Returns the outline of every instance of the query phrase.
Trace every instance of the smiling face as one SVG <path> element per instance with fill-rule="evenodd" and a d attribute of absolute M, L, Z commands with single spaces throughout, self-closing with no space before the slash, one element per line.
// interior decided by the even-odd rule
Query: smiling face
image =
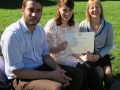
<path fill-rule="evenodd" d="M 68 19 L 69 21 L 73 14 L 73 9 L 70 8 L 65 5 L 64 5 L 59 8 L 59 12 L 62 18 L 61 17 L 62 21 L 64 21 L 68 22 Z"/>
<path fill-rule="evenodd" d="M 92 19 L 93 18 L 100 18 L 101 12 L 101 8 L 99 4 L 93 3 L 89 6 L 89 13 Z"/>
<path fill-rule="evenodd" d="M 104 17 L 102 5 L 100 1 L 101 0 L 89 0 L 86 7 L 86 17 L 87 21 L 92 20 L 90 19 L 103 18 L 104 20 Z"/>
<path fill-rule="evenodd" d="M 42 13 L 42 7 L 40 3 L 33 1 L 27 1 L 26 6 L 27 7 L 22 8 L 22 14 L 25 22 L 28 27 L 30 26 L 34 26 L 38 23 L 39 23 Z"/>

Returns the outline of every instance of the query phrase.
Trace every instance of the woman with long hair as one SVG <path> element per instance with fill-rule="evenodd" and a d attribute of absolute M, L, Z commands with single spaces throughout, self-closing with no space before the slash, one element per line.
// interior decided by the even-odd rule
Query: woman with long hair
<path fill-rule="evenodd" d="M 93 76 L 96 75 L 97 77 L 97 72 L 94 72 L 93 67 L 92 69 L 87 67 L 86 68 L 86 63 L 83 63 L 90 60 L 91 60 L 91 56 L 90 52 L 86 52 L 87 54 L 88 55 L 83 55 L 79 54 L 81 55 L 73 54 L 67 54 L 66 55 L 65 50 L 68 44 L 64 39 L 65 37 L 65 33 L 79 33 L 79 27 L 77 23 L 74 19 L 74 1 L 72 0 L 59 0 L 57 6 L 57 11 L 55 17 L 49 20 L 45 26 L 45 28 L 44 28 L 46 32 L 47 40 L 50 48 L 51 56 L 55 59 L 57 63 L 70 66 L 73 67 L 80 68 L 78 69 L 82 70 L 83 74 L 83 81 L 81 87 L 81 89 L 79 90 L 87 90 L 89 89 L 88 80 L 88 76 L 92 76 L 94 78 L 98 78 Z M 99 86 L 97 81 L 98 80 L 94 79 L 90 81 L 92 81 L 96 80 L 96 82 L 93 84 L 97 84 L 95 85 L 90 84 L 94 87 L 90 87 L 90 90 L 99 90 Z M 78 56 L 80 57 L 77 57 Z M 93 71 L 90 71 L 91 70 Z"/>
<path fill-rule="evenodd" d="M 80 28 L 80 32 L 95 32 L 94 50 L 94 53 L 92 55 L 92 59 L 93 63 L 96 68 L 97 71 L 99 75 L 101 86 L 102 84 L 103 80 L 105 84 L 105 90 L 110 90 L 110 88 L 112 81 L 112 69 L 110 59 L 109 53 L 112 47 L 113 43 L 113 29 L 111 23 L 108 22 L 104 19 L 103 8 L 101 3 L 100 0 L 89 0 L 87 4 L 86 11 L 86 20 L 82 21 L 79 26 Z"/>

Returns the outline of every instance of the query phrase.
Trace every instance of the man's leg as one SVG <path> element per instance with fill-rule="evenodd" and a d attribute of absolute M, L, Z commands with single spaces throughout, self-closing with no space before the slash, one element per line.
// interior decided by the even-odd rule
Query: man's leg
<path fill-rule="evenodd" d="M 80 90 L 81 85 L 83 80 L 83 74 L 81 70 L 75 67 L 72 67 L 64 65 L 60 65 L 60 67 L 66 71 L 66 75 L 70 77 L 71 79 L 72 77 L 72 81 L 70 81 L 70 85 L 67 87 L 65 87 L 65 90 Z M 51 71 L 52 71 L 52 69 L 46 65 L 44 64 L 43 66 L 35 70 Z"/>
<path fill-rule="evenodd" d="M 48 90 L 64 90 L 64 89 L 63 85 L 58 82 L 49 80 L 42 79 L 38 80 L 33 80 L 29 81 L 31 80 L 26 80 L 14 79 L 13 85 L 16 90 L 39 90 L 36 88 L 40 88 L 38 89 L 41 90 L 39 89 L 43 90 L 41 89 L 45 90 L 43 89 Z M 66 87 L 65 86 L 65 90 L 80 90 L 81 85 L 82 83 L 83 75 L 81 71 L 77 68 L 63 65 L 60 65 L 61 68 L 65 70 L 66 70 L 66 75 L 70 77 L 71 79 L 72 77 L 72 81 L 70 81 L 70 85 Z M 44 65 L 34 70 L 48 71 L 52 71 L 52 70 L 51 68 L 44 64 Z"/>
<path fill-rule="evenodd" d="M 34 80 L 30 81 L 26 80 L 14 79 L 13 84 L 13 85 L 15 88 L 15 90 L 64 90 L 64 86 L 63 88 L 62 84 L 59 83 L 55 81 L 42 79 L 38 80 Z"/>
<path fill-rule="evenodd" d="M 64 65 L 60 65 L 61 68 L 65 70 L 66 70 L 66 75 L 70 77 L 71 79 L 72 77 L 72 81 L 70 81 L 70 85 L 66 87 L 65 86 L 65 90 L 80 90 L 81 85 L 83 80 L 83 74 L 81 70 L 75 67 L 66 66 Z"/>

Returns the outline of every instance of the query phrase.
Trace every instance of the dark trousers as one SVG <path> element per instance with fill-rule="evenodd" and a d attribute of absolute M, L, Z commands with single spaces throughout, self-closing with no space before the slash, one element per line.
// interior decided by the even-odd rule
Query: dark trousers
<path fill-rule="evenodd" d="M 60 65 L 61 68 L 65 70 L 66 70 L 66 75 L 72 78 L 72 81 L 70 81 L 70 85 L 66 87 L 62 87 L 64 86 L 60 83 L 52 80 L 45 79 L 33 80 L 26 80 L 15 78 L 13 82 L 13 85 L 16 90 L 80 90 L 81 84 L 82 84 L 83 76 L 82 71 L 80 69 L 68 66 L 62 65 Z M 52 69 L 46 65 L 44 64 L 45 65 L 38 67 L 40 68 L 38 68 L 34 70 L 45 71 L 52 71 Z"/>
<path fill-rule="evenodd" d="M 0 90 L 9 90 L 4 84 L 0 81 Z"/>
<path fill-rule="evenodd" d="M 99 82 L 99 78 L 94 66 L 92 63 L 93 62 L 86 62 L 83 64 L 78 63 L 76 67 L 81 69 L 79 70 L 82 70 L 83 74 L 83 82 L 80 90 L 87 90 L 91 89 L 89 90 L 101 90 L 100 87 L 101 89 Z M 89 89 L 88 89 L 88 88 L 89 88 Z"/>

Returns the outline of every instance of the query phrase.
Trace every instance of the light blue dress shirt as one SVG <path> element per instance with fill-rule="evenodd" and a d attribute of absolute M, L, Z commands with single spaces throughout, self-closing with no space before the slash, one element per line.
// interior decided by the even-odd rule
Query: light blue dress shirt
<path fill-rule="evenodd" d="M 14 78 L 14 75 L 12 71 L 17 69 L 26 68 L 34 69 L 42 65 L 43 65 L 42 55 L 43 56 L 49 54 L 49 49 L 46 40 L 46 38 L 44 30 L 40 24 L 37 24 L 33 32 L 31 34 L 29 31 L 22 17 L 21 19 L 7 27 L 5 31 L 3 33 L 1 39 L 1 43 L 2 51 L 5 61 L 5 71 L 7 75 L 8 79 L 10 79 Z"/>

